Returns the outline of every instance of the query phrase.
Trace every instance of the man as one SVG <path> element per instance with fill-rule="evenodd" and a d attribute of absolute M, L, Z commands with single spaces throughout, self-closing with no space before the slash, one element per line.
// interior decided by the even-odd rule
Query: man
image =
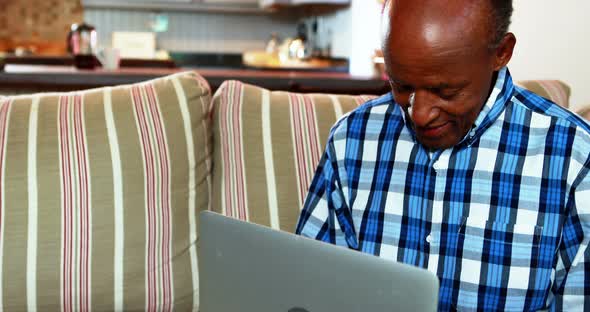
<path fill-rule="evenodd" d="M 441 310 L 515 311 L 556 310 L 590 310 L 590 251 L 590 126 L 577 116 L 542 98 L 515 86 L 506 67 L 516 42 L 515 35 L 507 32 L 512 12 L 512 1 L 489 0 L 413 1 L 393 0 L 389 5 L 389 29 L 384 44 L 387 71 L 391 82 L 392 92 L 361 106 L 338 121 L 331 130 L 326 149 L 314 178 L 297 227 L 298 234 L 428 269 L 440 278 L 439 306 Z"/>

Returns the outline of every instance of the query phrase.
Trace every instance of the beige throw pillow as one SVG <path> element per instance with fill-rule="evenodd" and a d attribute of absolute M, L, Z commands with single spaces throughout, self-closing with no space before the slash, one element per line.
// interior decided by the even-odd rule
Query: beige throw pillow
<path fill-rule="evenodd" d="M 134 85 L 75 92 L 6 97 L 0 101 L 0 246 L 1 310 L 76 311 L 130 311 L 191 310 L 197 303 L 198 274 L 195 242 L 197 234 L 196 214 L 208 206 L 210 159 L 210 142 L 207 129 L 207 120 L 210 101 L 209 87 L 197 73 L 188 72 Z"/>
<path fill-rule="evenodd" d="M 212 199 L 212 210 L 237 218 L 291 232 L 295 230 L 296 223 L 315 170 L 322 154 L 331 127 L 339 117 L 373 97 L 321 94 L 301 94 L 269 90 L 235 81 L 227 81 L 218 89 L 213 100 L 213 115 L 214 167 Z"/>

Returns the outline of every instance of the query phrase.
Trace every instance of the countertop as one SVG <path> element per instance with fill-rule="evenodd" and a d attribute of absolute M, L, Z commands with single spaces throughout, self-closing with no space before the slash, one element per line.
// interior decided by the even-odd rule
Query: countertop
<path fill-rule="evenodd" d="M 69 91 L 124 84 L 134 83 L 160 77 L 181 71 L 195 70 L 201 74 L 209 83 L 214 92 L 223 81 L 232 79 L 259 86 L 272 90 L 285 90 L 297 92 L 325 92 L 345 94 L 382 94 L 389 91 L 389 86 L 386 80 L 374 77 L 353 76 L 347 73 L 329 72 L 268 70 L 246 69 L 191 68 L 122 68 L 115 71 L 107 71 L 99 68 L 94 70 L 81 70 L 71 66 L 59 66 L 7 64 L 4 71 L 0 71 L 0 90 L 10 90 L 31 89 L 47 91 Z"/>

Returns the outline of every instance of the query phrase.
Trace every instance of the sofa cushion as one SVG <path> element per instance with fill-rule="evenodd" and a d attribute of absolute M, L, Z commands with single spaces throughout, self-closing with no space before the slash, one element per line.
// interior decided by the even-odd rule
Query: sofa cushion
<path fill-rule="evenodd" d="M 219 88 L 213 98 L 213 120 L 214 168 L 212 196 L 212 209 L 223 214 L 286 231 L 293 232 L 313 175 L 322 153 L 331 127 L 341 115 L 355 108 L 372 97 L 322 94 L 301 94 L 268 90 L 236 81 L 226 81 Z"/>
<path fill-rule="evenodd" d="M 209 195 L 210 141 L 206 127 L 210 101 L 209 87 L 197 73 L 188 72 L 134 85 L 105 88 L 79 92 L 6 97 L 0 103 L 0 251 L 0 277 L 3 281 L 0 310 L 20 311 L 34 308 L 41 311 L 67 310 L 128 311 L 191 310 L 197 301 L 196 217 L 197 211 L 207 208 Z"/>
<path fill-rule="evenodd" d="M 588 121 L 590 121 L 590 104 L 586 104 L 588 105 L 582 105 L 581 107 L 577 108 L 575 112 Z"/>
<path fill-rule="evenodd" d="M 569 108 L 569 102 L 571 91 L 569 86 L 563 82 L 558 80 L 522 80 L 515 83 L 545 98 L 550 100 L 559 105 L 565 108 Z"/>

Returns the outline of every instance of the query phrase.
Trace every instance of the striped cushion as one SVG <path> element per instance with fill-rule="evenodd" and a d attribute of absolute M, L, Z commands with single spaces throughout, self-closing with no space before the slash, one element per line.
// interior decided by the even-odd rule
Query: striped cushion
<path fill-rule="evenodd" d="M 586 105 L 582 105 L 584 106 L 578 108 L 575 112 L 587 120 L 590 121 L 590 104 Z"/>
<path fill-rule="evenodd" d="M 558 80 L 522 80 L 515 83 L 545 98 L 550 100 L 559 105 L 565 108 L 569 108 L 569 101 L 571 92 L 569 86 L 563 82 Z"/>
<path fill-rule="evenodd" d="M 222 84 L 213 98 L 213 120 L 214 168 L 212 197 L 212 209 L 226 215 L 283 230 L 293 232 L 298 218 L 299 212 L 323 150 L 330 128 L 342 114 L 353 109 L 372 97 L 319 94 L 300 94 L 284 92 L 273 92 L 254 86 L 234 81 L 229 81 Z"/>
<path fill-rule="evenodd" d="M 205 130 L 210 98 L 209 86 L 195 73 L 182 73 L 141 84 L 71 93 L 7 97 L 0 102 L 0 252 L 0 277 L 3 282 L 0 295 L 0 310 L 13 311 L 35 310 L 44 311 L 98 311 L 189 310 L 196 304 L 197 272 L 196 247 L 196 211 L 208 208 L 209 140 Z"/>

